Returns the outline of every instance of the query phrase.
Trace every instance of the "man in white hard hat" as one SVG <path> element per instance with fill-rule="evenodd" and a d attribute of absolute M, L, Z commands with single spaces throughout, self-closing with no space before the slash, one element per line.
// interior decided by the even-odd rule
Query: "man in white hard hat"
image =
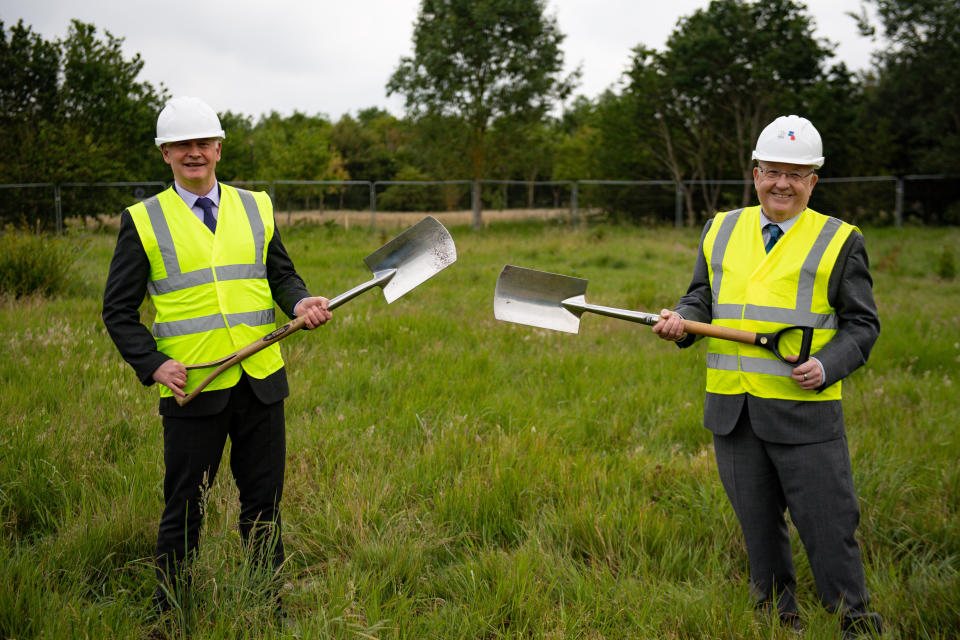
<path fill-rule="evenodd" d="M 798 628 L 795 573 L 784 512 L 788 510 L 805 546 L 821 603 L 839 616 L 846 637 L 877 635 L 883 630 L 880 615 L 869 612 L 863 565 L 855 533 L 859 519 L 841 405 L 841 380 L 865 363 L 880 330 L 863 238 L 858 228 L 807 208 L 823 160 L 821 136 L 807 119 L 793 115 L 778 117 L 760 133 L 752 158 L 758 162 L 752 173 L 760 205 L 717 214 L 704 228 L 691 284 L 673 311 L 665 309 L 652 331 L 684 348 L 699 338 L 684 332 L 683 319 L 758 332 L 772 332 L 788 326 L 813 327 L 811 358 L 798 363 L 800 332 L 788 332 L 780 351 L 795 354 L 788 366 L 763 348 L 710 338 L 708 346 L 704 426 L 712 432 L 720 477 L 742 528 L 749 558 L 752 594 L 760 610 L 777 612 L 782 624 Z"/>
<path fill-rule="evenodd" d="M 181 570 L 197 549 L 203 513 L 203 493 L 214 481 L 227 437 L 231 440 L 230 468 L 239 490 L 241 535 L 256 559 L 275 571 L 284 559 L 280 512 L 285 463 L 285 428 L 283 402 L 289 391 L 281 354 L 276 343 L 224 372 L 191 402 L 181 407 L 174 398 L 184 398 L 211 370 L 187 370 L 185 364 L 218 360 L 275 329 L 274 302 L 289 316 L 305 316 L 307 329 L 315 328 L 331 319 L 327 298 L 311 296 L 283 246 L 268 195 L 237 189 L 217 181 L 215 171 L 225 134 L 214 110 L 197 98 L 181 97 L 170 100 L 158 116 L 156 144 L 173 174 L 175 184 L 161 193 L 124 211 L 104 294 L 103 320 L 118 349 L 144 385 L 159 383 L 164 442 L 164 510 L 159 526 L 156 555 L 159 582 L 154 599 L 161 612 L 171 608 L 182 594 Z M 141 323 L 139 308 L 148 293 L 157 311 L 151 331 Z"/>

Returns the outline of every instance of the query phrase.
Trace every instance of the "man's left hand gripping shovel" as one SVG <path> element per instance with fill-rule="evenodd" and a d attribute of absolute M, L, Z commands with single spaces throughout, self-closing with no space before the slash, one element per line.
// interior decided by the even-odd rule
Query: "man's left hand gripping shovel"
<path fill-rule="evenodd" d="M 400 297 L 456 261 L 456 250 L 452 237 L 442 224 L 433 217 L 428 216 L 396 237 L 363 260 L 373 273 L 372 279 L 337 296 L 329 301 L 328 309 L 333 310 L 373 287 L 380 287 L 388 304 Z M 192 400 L 213 380 L 225 370 L 266 347 L 292 334 L 305 326 L 305 319 L 301 316 L 287 323 L 240 350 L 219 360 L 186 366 L 187 370 L 213 367 L 217 368 L 183 398 L 175 396 L 177 402 L 181 407 Z"/>
<path fill-rule="evenodd" d="M 658 314 L 587 304 L 585 298 L 588 281 L 580 278 L 506 265 L 498 278 L 495 292 L 494 307 L 495 317 L 500 320 L 571 333 L 578 333 L 582 313 L 587 312 L 653 326 L 661 319 Z M 791 326 L 772 333 L 758 333 L 684 319 L 683 326 L 687 333 L 718 338 L 761 347 L 768 350 L 784 363 L 791 366 L 809 359 L 813 334 L 813 327 Z M 780 352 L 780 339 L 790 331 L 801 331 L 800 353 L 795 363 Z"/>

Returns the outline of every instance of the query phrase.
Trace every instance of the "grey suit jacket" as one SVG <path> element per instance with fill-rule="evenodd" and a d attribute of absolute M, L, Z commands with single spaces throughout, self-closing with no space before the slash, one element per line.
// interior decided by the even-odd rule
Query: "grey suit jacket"
<path fill-rule="evenodd" d="M 157 350 L 157 344 L 150 330 L 141 323 L 139 308 L 146 296 L 150 265 L 129 211 L 124 211 L 121 217 L 121 225 L 105 288 L 102 317 L 108 331 L 123 358 L 133 367 L 139 380 L 145 385 L 153 385 L 152 373 L 170 357 Z M 310 295 L 287 253 L 280 238 L 279 228 L 275 230 L 266 254 L 267 277 L 272 294 L 280 309 L 291 318 L 296 302 Z M 172 397 L 160 398 L 159 411 L 160 415 L 181 417 L 211 415 L 222 411 L 230 397 L 230 389 L 203 392 L 184 407 L 178 406 Z M 250 386 L 260 401 L 269 404 L 284 399 L 289 393 L 285 370 L 281 369 L 263 379 L 250 378 Z"/>
<path fill-rule="evenodd" d="M 872 293 L 872 284 L 867 255 L 862 234 L 853 232 L 841 249 L 828 284 L 828 300 L 836 310 L 839 326 L 834 338 L 818 352 L 811 354 L 822 362 L 826 376 L 821 390 L 844 378 L 865 363 L 880 331 L 879 319 Z M 827 441 L 844 435 L 843 411 L 840 400 L 822 401 L 797 401 L 761 398 L 748 394 L 726 395 L 707 392 L 704 406 L 704 426 L 715 434 L 726 435 L 733 430 L 746 402 L 751 424 L 758 437 L 767 441 L 786 444 L 800 444 Z M 704 226 L 690 287 L 674 309 L 686 319 L 710 323 L 712 317 L 712 297 L 707 260 L 703 250 L 703 241 L 712 224 L 712 219 Z M 700 337 L 691 335 L 676 344 L 683 349 L 691 345 Z"/>

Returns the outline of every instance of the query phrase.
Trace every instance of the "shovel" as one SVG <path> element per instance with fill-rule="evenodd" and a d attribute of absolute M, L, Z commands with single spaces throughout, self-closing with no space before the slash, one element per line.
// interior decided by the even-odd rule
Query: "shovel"
<path fill-rule="evenodd" d="M 373 278 L 329 300 L 328 309 L 333 310 L 364 292 L 375 287 L 380 287 L 388 304 L 402 296 L 456 261 L 456 250 L 452 237 L 443 225 L 433 217 L 427 216 L 364 259 L 367 266 L 373 273 Z M 213 380 L 225 370 L 266 347 L 292 334 L 305 326 L 305 319 L 301 316 L 287 323 L 240 350 L 219 360 L 186 366 L 187 370 L 216 367 L 213 372 L 185 397 L 174 396 L 177 402 L 182 407 L 192 400 Z"/>
<path fill-rule="evenodd" d="M 584 301 L 588 281 L 580 278 L 506 265 L 498 277 L 495 293 L 494 306 L 495 317 L 500 320 L 571 333 L 578 333 L 582 313 L 588 312 L 652 326 L 660 320 L 660 315 L 589 304 Z M 770 351 L 781 361 L 792 366 L 809 359 L 813 331 L 812 327 L 791 326 L 772 333 L 757 333 L 689 320 L 683 320 L 686 333 L 718 338 L 761 347 Z M 783 334 L 798 329 L 802 334 L 800 354 L 797 362 L 789 362 L 780 352 L 779 344 Z"/>

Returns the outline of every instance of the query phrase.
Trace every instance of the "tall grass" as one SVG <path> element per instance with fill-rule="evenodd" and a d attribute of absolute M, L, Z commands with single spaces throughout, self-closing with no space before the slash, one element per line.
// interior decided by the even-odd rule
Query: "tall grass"
<path fill-rule="evenodd" d="M 32 294 L 52 295 L 61 293 L 68 283 L 70 269 L 83 249 L 85 243 L 83 239 L 75 237 L 65 238 L 37 234 L 9 229 L 0 231 L 0 295 L 6 295 L 18 298 Z"/>
<path fill-rule="evenodd" d="M 192 638 L 790 638 L 790 633 L 754 617 L 749 603 L 746 557 L 736 521 L 717 478 L 709 434 L 701 426 L 704 365 L 703 347 L 680 352 L 637 325 L 595 316 L 585 316 L 578 337 L 497 322 L 492 317 L 493 288 L 500 268 L 509 263 L 589 278 L 588 302 L 654 311 L 672 305 L 687 285 L 698 238 L 697 230 L 594 228 L 578 230 L 516 224 L 476 231 L 454 227 L 459 262 L 390 306 L 374 291 L 340 308 L 329 326 L 283 341 L 293 392 L 287 403 L 288 461 L 284 508 L 287 560 L 280 577 L 289 625 L 280 627 L 259 592 L 267 580 L 244 562 L 236 530 L 237 494 L 225 467 L 212 487 L 191 599 L 168 622 L 177 634 L 189 625 Z M 151 560 L 161 505 L 162 437 L 154 390 L 141 388 L 115 351 L 99 320 L 100 296 L 112 247 L 110 238 L 95 236 L 72 272 L 75 284 L 59 297 L 6 298 L 0 305 L 0 568 L 0 638 L 136 638 L 150 628 Z M 955 638 L 960 628 L 960 484 L 957 386 L 960 355 L 960 284 L 939 274 L 943 249 L 960 241 L 958 229 L 866 230 L 883 330 L 870 362 L 844 385 L 847 428 L 862 511 L 860 534 L 874 605 L 887 619 L 891 638 Z M 285 244 L 314 292 L 332 296 L 368 279 L 362 259 L 394 234 L 321 227 L 284 228 Z M 836 638 L 836 620 L 819 608 L 809 567 L 794 534 L 805 638 Z"/>

